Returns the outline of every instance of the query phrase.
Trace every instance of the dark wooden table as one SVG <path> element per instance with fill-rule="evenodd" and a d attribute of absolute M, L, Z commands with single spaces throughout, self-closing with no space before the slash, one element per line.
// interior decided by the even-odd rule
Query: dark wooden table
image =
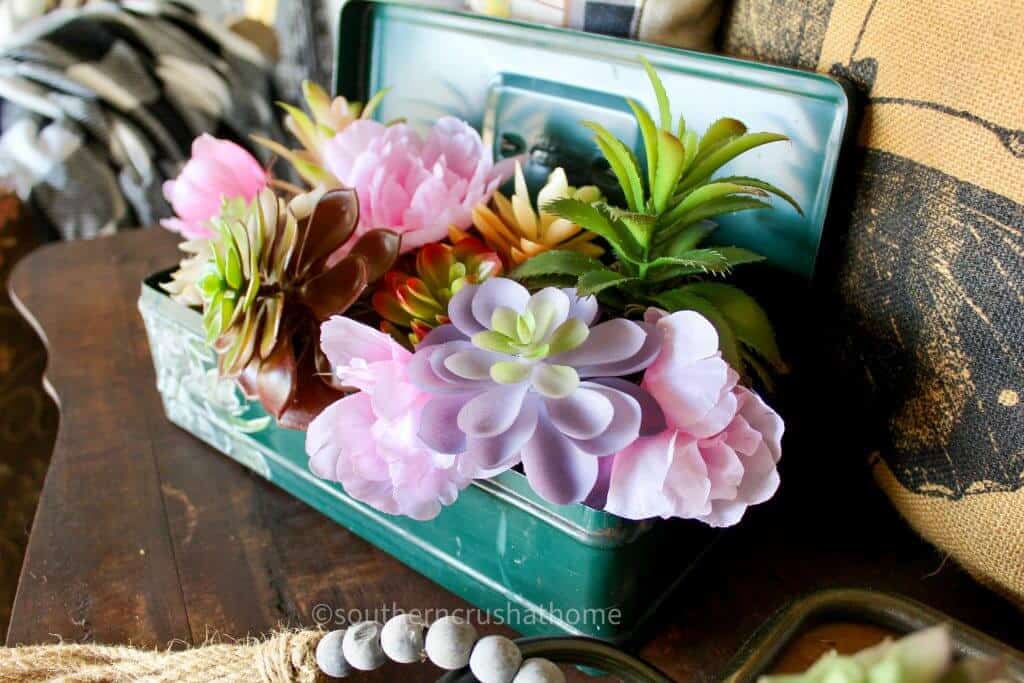
<path fill-rule="evenodd" d="M 49 344 L 48 380 L 61 407 L 59 435 L 32 531 L 6 644 L 94 641 L 166 646 L 174 640 L 197 644 L 216 634 L 234 637 L 262 634 L 279 625 L 312 625 L 314 605 L 370 610 L 392 604 L 409 609 L 466 607 L 465 603 L 169 423 L 163 414 L 137 303 L 141 278 L 177 260 L 174 236 L 161 230 L 144 230 L 93 241 L 45 246 L 20 263 L 12 279 L 13 292 Z M 839 443 L 806 455 L 797 433 L 787 444 L 782 489 L 774 501 L 750 512 L 742 525 L 728 532 L 664 610 L 639 652 L 681 680 L 714 681 L 735 651 L 767 617 L 796 596 L 824 587 L 861 586 L 897 592 L 922 600 L 1019 648 L 1024 644 L 1024 616 L 1010 604 L 981 587 L 907 528 L 871 483 L 863 458 L 842 457 Z M 401 669 L 403 680 L 433 680 L 438 672 L 427 666 Z M 394 680 L 397 670 L 387 669 L 363 680 Z M 673 562 L 673 548 L 665 548 L 665 561 Z"/>

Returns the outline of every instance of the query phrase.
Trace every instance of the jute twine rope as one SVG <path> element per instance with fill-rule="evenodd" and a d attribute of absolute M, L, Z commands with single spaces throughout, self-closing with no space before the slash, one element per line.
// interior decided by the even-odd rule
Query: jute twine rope
<path fill-rule="evenodd" d="M 91 683 L 129 681 L 178 681 L 182 682 L 237 681 L 268 683 L 312 683 L 318 680 L 319 671 L 315 659 L 316 645 L 323 635 L 322 631 L 303 630 L 278 632 L 262 640 L 253 639 L 232 644 L 216 643 L 179 651 L 165 650 L 146 650 L 123 646 L 80 644 L 61 644 L 7 648 L 0 648 L 0 682 L 41 681 L 67 683 Z"/>

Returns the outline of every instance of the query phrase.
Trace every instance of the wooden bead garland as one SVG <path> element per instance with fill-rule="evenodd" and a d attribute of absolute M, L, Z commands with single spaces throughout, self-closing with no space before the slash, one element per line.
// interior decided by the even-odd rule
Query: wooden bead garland
<path fill-rule="evenodd" d="M 469 665 L 474 676 L 483 683 L 565 683 L 565 677 L 557 665 L 543 658 L 532 658 L 523 663 L 518 646 L 505 636 L 491 635 L 478 640 L 475 628 L 466 621 L 454 616 L 443 617 L 431 625 L 423 638 L 424 624 L 416 615 L 400 614 L 388 621 L 383 627 L 377 622 L 361 622 L 344 629 L 327 632 L 316 646 L 316 662 L 322 673 L 335 678 L 345 677 L 354 669 L 368 671 L 378 668 L 390 659 L 399 663 L 412 663 L 427 658 L 441 669 L 455 670 Z"/>
<path fill-rule="evenodd" d="M 523 659 L 517 645 L 508 638 L 498 635 L 490 635 L 479 640 L 474 647 L 470 659 L 470 670 L 480 683 L 511 683 L 519 669 Z"/>
<path fill-rule="evenodd" d="M 352 625 L 344 634 L 342 651 L 345 658 L 353 668 L 365 671 L 371 671 L 380 667 L 387 661 L 380 642 L 381 625 L 373 620 Z"/>
<path fill-rule="evenodd" d="M 339 678 L 347 676 L 351 669 L 342 652 L 342 646 L 345 630 L 343 629 L 329 632 L 322 637 L 316 646 L 315 655 L 318 668 L 328 676 Z"/>
<path fill-rule="evenodd" d="M 443 669 L 450 670 L 460 669 L 468 664 L 473 645 L 477 638 L 476 629 L 470 624 L 457 616 L 445 616 L 432 624 L 428 630 L 426 640 L 426 653 L 432 663 Z"/>
<path fill-rule="evenodd" d="M 566 683 L 566 679 L 564 674 L 557 665 L 547 659 L 539 658 L 530 658 L 524 662 L 516 674 L 512 683 Z"/>
<path fill-rule="evenodd" d="M 393 661 L 406 664 L 421 661 L 425 653 L 424 632 L 425 626 L 421 618 L 414 614 L 401 614 L 387 621 L 381 633 L 381 644 L 385 655 Z"/>

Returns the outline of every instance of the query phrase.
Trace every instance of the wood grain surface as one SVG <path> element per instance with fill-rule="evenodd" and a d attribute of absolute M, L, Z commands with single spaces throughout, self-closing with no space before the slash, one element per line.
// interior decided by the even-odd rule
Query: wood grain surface
<path fill-rule="evenodd" d="M 214 636 L 234 638 L 264 633 L 278 626 L 312 626 L 316 604 L 339 610 L 465 608 L 467 604 L 168 422 L 162 411 L 137 303 L 141 278 L 176 262 L 175 236 L 160 230 L 139 230 L 93 241 L 48 245 L 22 261 L 12 277 L 12 290 L 24 314 L 32 317 L 49 345 L 47 378 L 60 405 L 60 425 L 54 455 L 32 531 L 6 644 L 51 643 L 57 638 L 154 646 L 201 643 Z M 861 585 L 916 597 L 1019 648 L 1024 642 L 1024 616 L 1010 603 L 981 587 L 910 532 L 869 480 L 865 461 L 841 457 L 841 443 L 810 453 L 812 444 L 798 433 L 788 439 L 781 492 L 773 502 L 751 511 L 743 524 L 725 534 L 701 567 L 683 584 L 637 650 L 679 680 L 714 681 L 758 625 L 793 598 L 818 588 Z M 437 670 L 427 665 L 383 670 L 359 680 L 434 680 Z M 673 548 L 665 548 L 665 562 L 673 561 Z"/>

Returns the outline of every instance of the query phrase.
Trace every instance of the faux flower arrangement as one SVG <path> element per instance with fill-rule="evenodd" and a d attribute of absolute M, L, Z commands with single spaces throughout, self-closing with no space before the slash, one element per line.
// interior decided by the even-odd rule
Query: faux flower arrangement
<path fill-rule="evenodd" d="M 749 385 L 769 386 L 773 372 L 785 370 L 767 315 L 750 295 L 724 281 L 734 267 L 764 260 L 746 249 L 705 245 L 717 226 L 710 219 L 729 212 L 769 208 L 769 194 L 800 207 L 780 189 L 754 177 L 713 177 L 724 164 L 754 147 L 786 138 L 772 133 L 749 133 L 740 121 L 721 118 L 700 135 L 672 116 L 666 92 L 654 70 L 645 63 L 659 107 L 657 124 L 641 104 L 629 101 L 643 136 L 645 164 L 598 123 L 588 123 L 622 193 L 606 198 L 593 186 L 573 187 L 559 168 L 532 200 L 517 159 L 496 163 L 477 132 L 461 120 L 444 116 L 423 136 L 402 120 L 385 125 L 369 118 L 381 94 L 362 107 L 305 85 L 307 109 L 286 106 L 287 122 L 301 149 L 259 139 L 291 164 L 309 187 L 298 187 L 270 174 L 239 146 L 205 136 L 194 144 L 192 160 L 165 190 L 178 216 L 164 225 L 183 234 L 186 257 L 165 287 L 177 300 L 203 309 L 206 336 L 218 355 L 221 375 L 232 377 L 285 426 L 305 430 L 310 467 L 318 476 L 341 483 L 349 495 L 384 512 L 430 520 L 474 480 L 520 467 L 538 495 L 555 504 L 582 503 L 629 519 L 683 517 L 722 527 L 737 523 L 748 507 L 771 498 L 777 487 L 783 421 Z M 514 177 L 511 197 L 497 190 Z"/>

